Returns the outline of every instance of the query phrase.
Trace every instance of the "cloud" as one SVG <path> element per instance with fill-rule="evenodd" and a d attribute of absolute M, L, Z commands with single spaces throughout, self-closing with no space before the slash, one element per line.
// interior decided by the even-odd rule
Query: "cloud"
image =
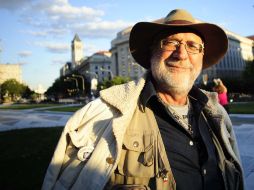
<path fill-rule="evenodd" d="M 10 11 L 14 11 L 23 9 L 34 0 L 0 0 L 0 9 L 5 9 Z"/>
<path fill-rule="evenodd" d="M 66 59 L 54 58 L 53 60 L 52 58 L 52 62 L 54 65 L 57 64 L 64 65 L 66 63 Z"/>
<path fill-rule="evenodd" d="M 77 24 L 72 27 L 72 30 L 76 33 L 80 34 L 82 36 L 96 38 L 104 38 L 113 37 L 116 33 L 125 28 L 134 24 L 135 23 L 130 22 L 126 22 L 121 20 L 113 21 L 104 21 L 100 20 L 102 21 L 83 23 L 85 24 Z"/>
<path fill-rule="evenodd" d="M 67 32 L 68 34 L 68 30 L 66 29 L 48 29 L 47 30 L 33 31 L 31 30 L 23 31 L 20 32 L 28 34 L 38 37 L 47 37 L 52 35 L 55 36 L 61 36 L 66 35 Z"/>
<path fill-rule="evenodd" d="M 18 53 L 19 56 L 25 58 L 23 57 L 28 57 L 32 55 L 32 52 L 30 51 L 25 51 L 27 50 L 23 51 L 22 51 Z"/>
<path fill-rule="evenodd" d="M 84 47 L 84 51 L 85 55 L 88 55 L 86 56 L 90 55 L 89 56 L 91 55 L 96 52 L 100 50 L 98 47 L 92 44 L 86 44 Z"/>
<path fill-rule="evenodd" d="M 54 53 L 60 54 L 64 53 L 68 53 L 70 50 L 70 44 L 65 43 L 53 42 L 36 42 L 32 44 L 43 47 L 49 52 Z"/>
<path fill-rule="evenodd" d="M 67 27 L 73 23 L 82 21 L 95 20 L 99 18 L 104 15 L 104 11 L 84 6 L 78 7 L 73 6 L 67 1 L 69 0 L 45 0 L 36 3 L 29 7 L 25 13 L 24 13 L 25 18 L 26 17 L 25 15 L 30 15 L 35 14 L 40 16 L 38 17 L 32 17 L 37 22 L 32 22 L 28 20 L 23 19 L 31 24 L 44 26 L 48 24 L 60 27 Z"/>
<path fill-rule="evenodd" d="M 45 9 L 45 13 L 47 14 L 53 19 L 63 18 L 68 19 L 75 19 L 82 18 L 87 20 L 95 17 L 102 16 L 104 13 L 100 10 L 98 10 L 91 8 L 83 6 L 81 7 L 76 7 L 72 6 L 66 1 L 58 4 L 57 3 L 52 5 L 47 7 L 49 8 Z"/>
<path fill-rule="evenodd" d="M 17 1 L 11 0 L 6 3 L 5 7 L 20 7 L 19 17 L 19 21 L 29 26 L 33 27 L 32 30 L 25 32 L 31 35 L 39 37 L 56 36 L 61 36 L 69 32 L 74 33 L 72 34 L 79 33 L 82 37 L 97 38 L 112 38 L 118 31 L 123 29 L 129 26 L 135 24 L 130 22 L 126 22 L 122 20 L 104 20 L 103 17 L 105 14 L 102 9 L 94 8 L 86 6 L 75 6 L 71 4 L 68 0 L 48 0 L 38 1 L 26 0 Z"/>

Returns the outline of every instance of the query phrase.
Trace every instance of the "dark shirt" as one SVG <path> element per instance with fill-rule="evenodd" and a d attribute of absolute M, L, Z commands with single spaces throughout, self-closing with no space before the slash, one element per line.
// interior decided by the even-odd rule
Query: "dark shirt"
<path fill-rule="evenodd" d="M 172 115 L 164 105 L 159 101 L 153 84 L 151 80 L 148 80 L 145 85 L 140 97 L 141 106 L 148 107 L 153 110 L 163 141 L 169 162 L 176 182 L 177 190 L 199 190 L 203 189 L 208 190 L 222 190 L 224 187 L 221 173 L 218 167 L 217 154 L 207 126 L 200 126 L 201 113 L 204 106 L 207 103 L 208 99 L 200 90 L 194 87 L 189 94 L 189 98 L 194 110 L 195 116 L 195 121 L 193 124 L 193 133 L 190 133 L 179 124 L 172 116 Z"/>

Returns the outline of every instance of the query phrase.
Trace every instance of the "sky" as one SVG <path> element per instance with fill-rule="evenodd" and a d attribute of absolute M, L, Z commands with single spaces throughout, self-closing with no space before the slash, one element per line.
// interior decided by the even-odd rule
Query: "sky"
<path fill-rule="evenodd" d="M 60 74 L 60 69 L 66 62 L 71 61 L 71 42 L 77 33 L 84 44 L 84 56 L 90 56 L 97 51 L 104 50 L 109 50 L 111 46 L 111 42 L 116 36 L 117 32 L 144 20 L 149 22 L 166 16 L 172 9 L 185 9 L 192 13 L 197 19 L 207 22 L 216 24 L 226 29 L 239 35 L 246 36 L 254 35 L 254 0 L 0 0 L 0 63 L 18 64 L 22 64 L 22 77 L 24 83 L 34 90 L 40 85 L 45 89 L 51 86 Z"/>

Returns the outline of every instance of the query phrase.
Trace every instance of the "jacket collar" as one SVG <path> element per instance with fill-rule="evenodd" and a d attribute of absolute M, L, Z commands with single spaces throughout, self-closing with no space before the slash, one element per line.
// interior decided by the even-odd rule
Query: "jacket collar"
<path fill-rule="evenodd" d="M 140 96 L 143 89 L 147 80 L 149 80 L 149 72 L 143 75 L 140 79 L 136 81 L 132 81 L 124 84 L 113 86 L 107 89 L 100 91 L 100 96 L 102 100 L 114 107 L 122 113 L 122 114 L 136 107 Z M 218 108 L 218 98 L 216 93 L 212 92 L 205 91 L 193 86 L 189 94 L 190 97 L 199 101 L 204 107 L 204 108 L 209 115 L 221 115 L 221 109 Z"/>
<path fill-rule="evenodd" d="M 142 90 L 144 86 L 146 78 L 146 74 L 136 81 L 132 81 L 125 84 L 113 86 L 107 89 L 100 91 L 100 96 L 102 100 L 114 107 L 122 113 L 122 114 L 127 112 L 136 108 L 139 97 Z"/>

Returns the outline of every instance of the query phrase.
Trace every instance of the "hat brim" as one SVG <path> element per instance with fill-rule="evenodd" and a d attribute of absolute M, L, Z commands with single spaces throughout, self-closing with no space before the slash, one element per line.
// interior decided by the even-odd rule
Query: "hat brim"
<path fill-rule="evenodd" d="M 220 59 L 224 56 L 227 51 L 228 47 L 228 41 L 227 36 L 221 28 L 216 25 L 208 23 L 184 24 L 165 24 L 145 22 L 140 22 L 133 26 L 131 31 L 129 41 L 129 45 L 130 51 L 132 55 L 136 62 L 148 70 L 150 67 L 150 48 L 156 35 L 163 32 L 168 33 L 179 30 L 180 31 L 184 29 L 188 31 L 189 28 L 191 32 L 192 30 L 197 31 L 201 36 L 204 41 L 205 45 L 203 63 L 203 69 L 207 68 L 219 62 Z"/>

